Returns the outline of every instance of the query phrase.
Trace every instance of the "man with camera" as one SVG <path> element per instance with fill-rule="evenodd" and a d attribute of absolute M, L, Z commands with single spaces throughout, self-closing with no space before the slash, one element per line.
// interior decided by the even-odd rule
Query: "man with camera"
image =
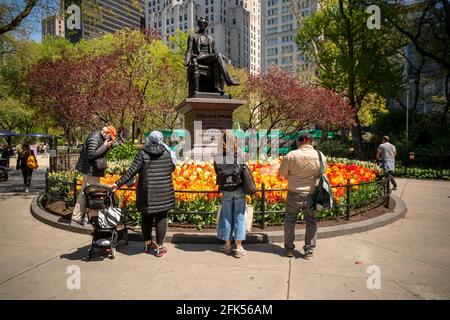
<path fill-rule="evenodd" d="M 72 216 L 72 221 L 75 221 L 83 225 L 87 223 L 87 219 L 85 217 L 85 206 L 86 202 L 83 190 L 87 186 L 93 184 L 98 184 L 100 181 L 100 177 L 104 177 L 107 164 L 105 156 L 113 144 L 117 134 L 116 129 L 112 126 L 106 126 L 102 128 L 102 130 L 91 133 L 86 140 L 81 149 L 80 156 L 75 169 L 79 171 L 83 174 L 83 184 L 82 189 L 77 199 Z"/>
<path fill-rule="evenodd" d="M 313 136 L 309 133 L 301 133 L 298 139 L 298 149 L 290 152 L 283 158 L 279 170 L 280 175 L 288 180 L 288 193 L 286 201 L 284 234 L 285 236 L 285 252 L 287 257 L 294 257 L 294 252 L 295 228 L 299 211 L 303 212 L 306 224 L 304 252 L 303 257 L 308 260 L 312 259 L 316 245 L 317 235 L 317 227 L 316 208 L 314 200 L 314 195 L 322 171 L 326 172 L 327 168 L 327 164 L 325 156 L 321 152 L 316 151 L 313 146 Z M 322 170 L 321 169 L 320 158 L 322 162 Z"/>

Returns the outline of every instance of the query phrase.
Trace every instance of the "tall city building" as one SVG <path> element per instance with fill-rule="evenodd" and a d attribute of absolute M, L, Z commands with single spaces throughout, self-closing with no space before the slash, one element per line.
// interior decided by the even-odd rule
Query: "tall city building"
<path fill-rule="evenodd" d="M 46 18 L 41 21 L 42 29 L 42 39 L 46 36 L 55 36 L 64 37 L 65 35 L 65 24 L 64 17 L 55 15 Z"/>
<path fill-rule="evenodd" d="M 244 8 L 249 11 L 250 15 L 250 72 L 257 74 L 261 72 L 261 44 L 262 40 L 261 23 L 261 2 L 265 0 L 244 0 Z"/>
<path fill-rule="evenodd" d="M 145 0 L 146 24 L 147 27 L 156 29 L 162 36 L 166 42 L 171 35 L 176 35 L 177 30 L 184 32 L 191 32 L 197 29 L 197 21 L 199 17 L 203 16 L 207 17 L 209 24 L 207 31 L 210 35 L 214 37 L 217 51 L 228 57 L 236 67 L 249 69 L 252 72 L 259 72 L 260 48 L 260 41 L 257 36 L 259 19 L 257 15 L 261 13 L 258 7 L 260 0 Z"/>
<path fill-rule="evenodd" d="M 271 65 L 276 65 L 285 70 L 291 72 L 296 72 L 299 65 L 304 63 L 303 56 L 298 52 L 295 38 L 298 28 L 298 21 L 297 17 L 304 18 L 310 15 L 318 9 L 318 0 L 262 0 L 262 48 L 262 71 L 267 70 Z"/>
<path fill-rule="evenodd" d="M 81 29 L 69 30 L 66 27 L 66 37 L 75 42 L 81 38 L 90 39 L 102 36 L 107 33 L 113 33 L 124 28 L 133 29 L 141 29 L 144 25 L 144 0 L 137 0 L 133 1 L 125 0 L 96 0 L 87 5 L 82 9 L 90 12 L 81 12 Z M 75 5 L 79 6 L 81 0 L 64 0 L 64 7 L 66 12 L 70 17 L 71 13 L 66 11 L 71 5 Z"/>

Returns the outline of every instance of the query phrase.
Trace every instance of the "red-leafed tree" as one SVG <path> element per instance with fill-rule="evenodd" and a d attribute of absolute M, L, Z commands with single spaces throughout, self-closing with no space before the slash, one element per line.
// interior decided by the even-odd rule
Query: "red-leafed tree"
<path fill-rule="evenodd" d="M 287 131 L 296 131 L 304 128 L 310 125 L 318 125 L 325 129 L 332 129 L 347 128 L 354 124 L 354 113 L 347 100 L 343 97 L 328 89 L 310 85 L 304 85 L 293 75 L 277 67 L 273 67 L 264 73 L 259 75 L 251 75 L 246 84 L 246 93 L 250 102 L 248 106 L 249 110 L 249 128 L 255 128 L 262 127 L 270 131 L 275 128 Z"/>
<path fill-rule="evenodd" d="M 106 123 L 114 123 L 114 119 L 128 106 L 131 100 L 139 98 L 136 89 L 132 87 L 128 87 L 119 74 L 115 72 L 119 61 L 116 53 L 92 57 L 84 57 L 77 60 L 67 59 L 62 59 L 54 61 L 43 61 L 36 64 L 30 71 L 27 77 L 27 83 L 30 90 L 31 102 L 39 107 L 41 111 L 54 116 L 62 126 L 69 141 L 73 141 L 73 130 L 77 127 L 95 128 Z"/>

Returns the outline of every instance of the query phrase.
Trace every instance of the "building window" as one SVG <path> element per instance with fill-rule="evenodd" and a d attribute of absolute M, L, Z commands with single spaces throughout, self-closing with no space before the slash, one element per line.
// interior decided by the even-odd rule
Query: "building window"
<path fill-rule="evenodd" d="M 276 46 L 275 48 L 271 48 L 267 49 L 267 54 L 268 56 L 273 55 L 279 54 L 278 53 L 278 49 Z"/>
<path fill-rule="evenodd" d="M 292 56 L 288 56 L 290 57 L 283 57 L 281 63 L 284 64 L 288 64 L 292 63 L 293 59 L 292 60 Z"/>
<path fill-rule="evenodd" d="M 282 28 L 282 32 L 292 31 L 293 29 L 293 25 L 291 24 L 287 24 L 289 25 L 283 25 Z"/>
<path fill-rule="evenodd" d="M 278 41 L 278 38 L 271 38 L 267 40 L 267 45 L 270 46 L 277 45 Z"/>
<path fill-rule="evenodd" d="M 278 32 L 278 27 L 270 27 L 272 28 L 268 28 L 268 30 L 267 34 L 273 34 Z"/>

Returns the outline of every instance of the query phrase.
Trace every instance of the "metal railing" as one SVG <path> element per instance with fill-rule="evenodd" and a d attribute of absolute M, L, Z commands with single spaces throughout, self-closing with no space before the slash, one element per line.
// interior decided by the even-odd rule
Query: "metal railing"
<path fill-rule="evenodd" d="M 334 205 L 334 210 L 337 212 L 341 211 L 343 214 L 332 215 L 324 218 L 318 218 L 318 220 L 333 220 L 345 218 L 348 221 L 351 217 L 373 208 L 383 205 L 388 209 L 390 198 L 390 184 L 387 177 L 382 177 L 373 181 L 351 184 L 349 179 L 345 185 L 339 186 L 331 186 L 332 189 L 344 188 L 345 192 L 345 197 L 340 197 L 345 201 L 340 201 Z M 260 194 L 256 201 L 252 201 L 252 204 L 259 204 L 260 210 L 254 211 L 254 216 L 260 216 L 260 221 L 262 229 L 266 228 L 267 224 L 267 215 L 272 214 L 284 214 L 285 210 L 266 210 L 268 197 L 268 193 L 273 192 L 288 192 L 288 189 L 271 189 L 266 188 L 263 182 L 261 188 L 257 190 L 253 198 Z M 58 182 L 67 187 L 65 191 L 74 195 L 70 197 L 61 195 L 52 195 L 51 190 L 52 186 L 49 183 L 47 172 L 45 187 L 46 192 L 54 200 L 58 199 L 66 202 L 66 206 L 75 205 L 77 198 L 77 187 L 82 185 L 77 183 L 77 179 L 70 181 Z M 358 203 L 352 202 L 358 189 L 369 186 L 374 186 L 374 192 L 380 193 L 366 202 Z M 217 211 L 212 212 L 206 211 L 198 211 L 192 212 L 171 210 L 168 215 L 187 215 L 191 214 L 206 215 L 216 215 Z M 213 190 L 175 190 L 175 193 L 198 194 L 219 194 L 219 191 Z M 136 188 L 122 187 L 117 190 L 128 191 L 136 191 Z"/>

